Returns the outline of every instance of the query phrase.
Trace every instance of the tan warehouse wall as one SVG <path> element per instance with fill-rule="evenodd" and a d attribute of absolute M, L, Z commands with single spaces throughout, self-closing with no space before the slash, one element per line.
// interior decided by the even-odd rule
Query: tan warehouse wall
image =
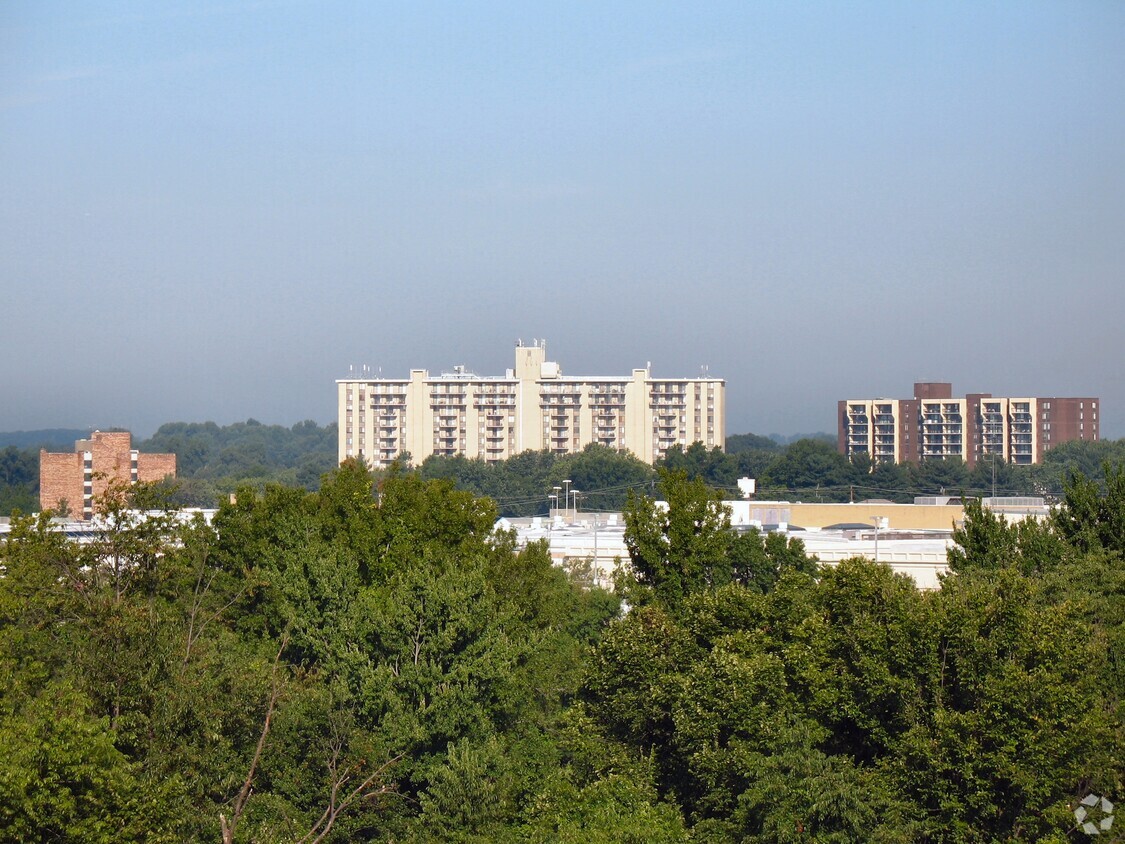
<path fill-rule="evenodd" d="M 746 524 L 751 520 L 769 523 L 783 521 L 805 528 L 823 528 L 830 525 L 847 523 L 864 524 L 874 528 L 874 518 L 879 517 L 887 518 L 887 528 L 893 530 L 951 530 L 963 521 L 964 511 L 962 505 L 929 505 L 865 503 L 843 504 L 751 501 L 725 502 L 732 508 L 732 524 Z"/>

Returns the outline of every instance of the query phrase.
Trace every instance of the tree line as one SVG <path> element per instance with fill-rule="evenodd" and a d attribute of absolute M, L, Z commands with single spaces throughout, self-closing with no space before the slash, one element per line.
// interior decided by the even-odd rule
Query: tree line
<path fill-rule="evenodd" d="M 621 511 L 630 492 L 652 492 L 662 469 L 679 471 L 733 497 L 740 495 L 736 481 L 743 476 L 756 479 L 758 499 L 846 502 L 877 498 L 910 504 L 916 496 L 1040 496 L 1056 501 L 1062 494 L 1065 477 L 1076 470 L 1095 481 L 1104 482 L 1103 465 L 1125 462 L 1125 440 L 1065 443 L 1045 453 L 1042 463 L 1030 467 L 981 460 L 971 471 L 961 460 L 928 461 L 917 464 L 871 464 L 866 454 L 850 460 L 837 452 L 834 444 L 823 438 L 804 438 L 784 445 L 749 433 L 728 438 L 726 451 L 696 443 L 686 448 L 676 445 L 653 467 L 632 456 L 596 444 L 573 456 L 531 451 L 495 464 L 463 457 L 429 457 L 417 468 L 424 478 L 449 478 L 460 488 L 495 499 L 505 517 L 545 514 L 551 490 L 568 479 L 580 493 L 581 508 L 599 511 Z"/>
<path fill-rule="evenodd" d="M 429 457 L 414 467 L 425 479 L 450 479 L 459 488 L 495 500 L 503 517 L 546 514 L 553 487 L 577 489 L 581 508 L 598 511 L 622 511 L 630 490 L 652 492 L 661 467 L 685 472 L 734 497 L 738 478 L 756 478 L 759 498 L 835 502 L 878 498 L 907 503 L 922 495 L 1032 495 L 1058 499 L 1066 473 L 1076 470 L 1101 482 L 1103 464 L 1125 461 L 1125 441 L 1069 442 L 1047 452 L 1041 464 L 1027 467 L 981 460 L 971 471 L 959 460 L 872 466 L 866 455 L 850 460 L 837 453 L 833 442 L 825 436 L 801 438 L 785 444 L 752 433 L 728 436 L 725 451 L 696 443 L 688 447 L 674 446 L 654 468 L 628 453 L 593 444 L 580 453 L 565 455 L 530 451 L 496 463 L 462 457 Z M 172 500 L 182 506 L 213 507 L 245 483 L 260 489 L 271 482 L 316 491 L 322 475 L 337 465 L 337 426 L 305 421 L 291 427 L 264 425 L 253 419 L 227 426 L 205 423 L 168 423 L 136 446 L 144 452 L 175 452 L 179 469 Z M 38 449 L 0 448 L 0 515 L 34 511 L 38 505 Z M 401 465 L 412 466 L 408 455 Z"/>
<path fill-rule="evenodd" d="M 1074 811 L 1088 795 L 1120 796 L 1125 788 L 1125 565 L 1125 467 L 1108 468 L 1103 485 L 1075 474 L 1053 519 L 1010 525 L 971 503 L 941 590 L 923 594 L 908 579 L 861 558 L 822 568 L 797 539 L 732 531 L 718 492 L 682 471 L 661 470 L 657 490 L 629 495 L 624 508 L 629 556 L 613 592 L 579 587 L 551 562 L 544 543 L 518 549 L 511 533 L 495 533 L 496 504 L 416 471 L 373 474 L 352 460 L 327 475 L 317 492 L 277 485 L 240 488 L 212 520 L 132 519 L 133 507 L 160 508 L 159 485 L 113 486 L 97 502 L 105 518 L 92 543 L 73 545 L 41 518 L 17 517 L 0 554 L 0 837 L 11 841 L 458 842 L 1072 841 L 1082 836 Z"/>

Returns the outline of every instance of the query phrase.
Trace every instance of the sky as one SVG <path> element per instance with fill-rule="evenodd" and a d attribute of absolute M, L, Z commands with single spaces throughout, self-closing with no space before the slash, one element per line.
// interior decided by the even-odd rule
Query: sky
<path fill-rule="evenodd" d="M 390 378 L 462 364 L 481 375 L 503 375 L 517 339 L 542 338 L 565 375 L 617 375 L 650 363 L 655 377 L 717 376 L 727 379 L 727 434 L 834 431 L 837 399 L 910 396 L 914 381 L 951 381 L 955 394 L 1101 396 L 1103 438 L 1125 437 L 1125 2 L 1100 2 L 597 2 L 96 2 L 8 0 L 0 4 L 0 430 L 125 426 L 144 437 L 167 421 L 334 422 L 336 380 L 362 364 Z"/>

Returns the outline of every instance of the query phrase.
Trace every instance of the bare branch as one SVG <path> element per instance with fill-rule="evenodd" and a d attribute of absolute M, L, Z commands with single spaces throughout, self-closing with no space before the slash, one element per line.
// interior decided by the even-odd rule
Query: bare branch
<path fill-rule="evenodd" d="M 189 628 L 183 663 L 185 666 L 189 659 L 191 650 L 209 624 L 217 619 L 228 609 L 235 604 L 248 588 L 244 585 L 229 601 L 206 618 L 193 633 L 192 629 L 197 608 L 193 607 L 191 620 Z"/>
<path fill-rule="evenodd" d="M 331 786 L 327 805 L 321 816 L 306 835 L 297 844 L 318 844 L 327 837 L 337 819 L 350 807 L 360 801 L 371 799 L 393 792 L 394 785 L 385 783 L 374 788 L 375 783 L 381 780 L 386 771 L 401 758 L 401 754 L 388 760 L 344 795 L 341 800 L 340 793 L 352 778 L 355 771 L 349 766 L 340 771 L 336 767 L 339 760 L 339 752 L 337 748 L 327 764 L 331 779 Z"/>
<path fill-rule="evenodd" d="M 281 643 L 273 664 L 270 695 L 262 728 L 245 781 L 231 808 L 231 818 L 229 822 L 224 814 L 220 813 L 221 831 L 223 844 L 233 844 L 235 832 L 253 788 L 253 781 L 271 725 L 272 719 L 280 693 L 279 670 L 281 657 L 289 641 L 288 630 L 282 637 Z"/>

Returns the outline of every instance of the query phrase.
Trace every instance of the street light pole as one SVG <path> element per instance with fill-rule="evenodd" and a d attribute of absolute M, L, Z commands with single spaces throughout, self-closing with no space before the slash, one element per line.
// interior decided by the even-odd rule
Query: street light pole
<path fill-rule="evenodd" d="M 874 523 L 874 542 L 875 546 L 874 551 L 874 562 L 879 563 L 879 558 L 878 544 L 879 540 L 879 531 L 880 527 L 886 528 L 886 517 L 875 516 L 870 518 Z"/>
<path fill-rule="evenodd" d="M 599 588 L 599 572 L 598 549 L 598 522 L 596 514 L 593 521 L 594 544 L 593 569 L 594 580 L 593 584 L 595 588 Z"/>

